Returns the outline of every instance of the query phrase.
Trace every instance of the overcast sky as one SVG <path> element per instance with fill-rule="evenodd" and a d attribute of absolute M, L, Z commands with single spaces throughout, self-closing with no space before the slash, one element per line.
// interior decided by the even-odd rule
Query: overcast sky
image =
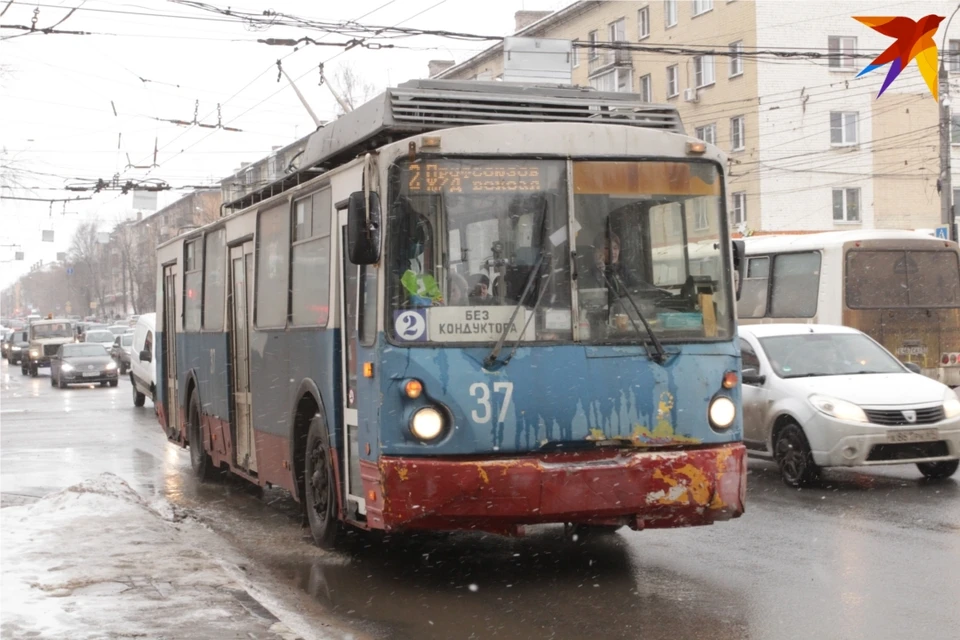
<path fill-rule="evenodd" d="M 53 262 L 58 251 L 67 251 L 72 233 L 79 221 L 97 218 L 105 231 L 121 219 L 135 215 L 132 196 L 117 191 L 68 193 L 57 188 L 110 179 L 117 173 L 122 180 L 158 179 L 172 186 L 214 184 L 245 162 L 254 161 L 312 131 L 315 126 L 286 81 L 277 83 L 278 57 L 322 121 L 336 116 L 336 103 L 328 89 L 319 85 L 319 63 L 324 62 L 328 77 L 346 63 L 378 89 L 425 74 L 430 59 L 464 59 L 490 45 L 422 36 L 393 41 L 399 48 L 376 50 L 309 45 L 297 49 L 256 43 L 257 38 L 322 38 L 319 32 L 278 27 L 259 31 L 208 12 L 164 0 L 42 0 L 33 3 L 2 0 L 0 24 L 30 26 L 38 8 L 36 27 L 50 27 L 65 17 L 71 7 L 81 7 L 56 29 L 90 32 L 94 35 L 32 34 L 9 38 L 21 32 L 3 29 L 0 44 L 0 141 L 3 184 L 27 188 L 3 189 L 0 205 L 0 245 L 16 245 L 26 253 L 24 262 L 13 261 L 15 247 L 0 246 L 0 287 L 6 287 L 38 260 Z M 570 0 L 358 0 L 345 2 L 211 0 L 213 5 L 251 12 L 273 11 L 326 21 L 357 20 L 364 24 L 453 30 L 501 36 L 513 33 L 514 12 L 520 8 L 554 10 L 570 4 Z M 160 122 L 154 118 L 193 121 L 197 101 L 199 123 L 217 125 L 219 102 L 221 124 L 243 130 L 237 132 Z M 94 199 L 65 203 L 13 201 L 6 196 L 42 198 L 90 197 Z M 160 192 L 158 206 L 168 205 L 184 192 Z M 151 166 L 156 139 L 158 167 L 140 170 L 126 165 Z M 41 242 L 43 229 L 56 231 L 54 243 Z M 343 36 L 326 36 L 324 42 L 343 42 Z"/>

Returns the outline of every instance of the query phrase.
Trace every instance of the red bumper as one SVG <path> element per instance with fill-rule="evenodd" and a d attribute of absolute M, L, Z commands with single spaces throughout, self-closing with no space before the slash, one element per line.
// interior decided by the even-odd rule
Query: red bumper
<path fill-rule="evenodd" d="M 619 450 L 525 456 L 510 459 L 480 460 L 382 457 L 378 468 L 370 464 L 364 471 L 368 525 L 375 528 L 474 529 L 509 532 L 524 524 L 563 522 L 628 525 L 636 529 L 704 525 L 740 516 L 743 512 L 746 480 L 745 447 L 739 443 L 714 447 L 676 451 L 627 451 Z"/>

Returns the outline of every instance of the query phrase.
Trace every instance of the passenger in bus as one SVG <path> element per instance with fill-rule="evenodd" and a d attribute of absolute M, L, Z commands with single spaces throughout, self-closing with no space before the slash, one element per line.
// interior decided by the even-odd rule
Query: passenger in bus
<path fill-rule="evenodd" d="M 468 279 L 470 287 L 470 303 L 475 305 L 480 304 L 480 305 L 487 304 L 491 301 L 491 297 L 489 293 L 489 277 L 484 274 L 480 273 L 471 275 Z"/>
<path fill-rule="evenodd" d="M 469 289 L 467 280 L 460 275 L 451 271 L 448 278 L 448 288 L 449 294 L 446 303 L 450 306 L 466 306 L 469 304 L 468 297 L 468 291 Z"/>

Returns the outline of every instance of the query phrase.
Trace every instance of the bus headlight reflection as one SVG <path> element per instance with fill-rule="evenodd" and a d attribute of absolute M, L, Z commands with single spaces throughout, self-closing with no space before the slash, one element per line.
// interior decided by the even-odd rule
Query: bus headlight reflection
<path fill-rule="evenodd" d="M 736 415 L 736 408 L 733 402 L 728 398 L 724 396 L 717 396 L 711 403 L 709 409 L 709 418 L 712 425 L 719 429 L 727 429 L 733 422 Z"/>
<path fill-rule="evenodd" d="M 426 441 L 434 440 L 442 433 L 444 425 L 443 415 L 436 408 L 430 407 L 425 407 L 416 411 L 412 417 L 410 427 L 413 434 L 421 440 Z"/>

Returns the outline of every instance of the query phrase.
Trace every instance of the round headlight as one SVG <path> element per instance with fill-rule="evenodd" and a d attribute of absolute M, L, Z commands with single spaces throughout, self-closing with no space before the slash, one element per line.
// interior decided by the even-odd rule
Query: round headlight
<path fill-rule="evenodd" d="M 31 357 L 39 357 L 39 351 L 37 350 L 30 350 L 30 353 Z"/>
<path fill-rule="evenodd" d="M 418 438 L 425 441 L 433 440 L 439 436 L 443 430 L 444 422 L 442 414 L 436 409 L 432 407 L 426 407 L 420 409 L 414 413 L 410 427 L 413 434 Z"/>
<path fill-rule="evenodd" d="M 728 398 L 724 396 L 717 396 L 711 403 L 709 409 L 709 418 L 712 425 L 717 428 L 722 429 L 728 428 L 734 421 L 736 414 L 736 408 L 733 402 Z"/>
<path fill-rule="evenodd" d="M 117 368 L 117 366 L 115 362 L 112 361 L 107 363 L 106 368 L 108 370 L 112 370 Z"/>

